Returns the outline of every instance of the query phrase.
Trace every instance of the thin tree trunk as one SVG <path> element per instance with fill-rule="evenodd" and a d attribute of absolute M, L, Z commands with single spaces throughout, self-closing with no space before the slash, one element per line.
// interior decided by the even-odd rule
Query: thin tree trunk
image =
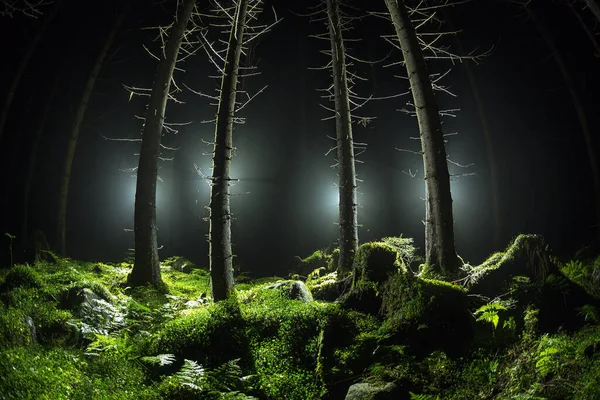
<path fill-rule="evenodd" d="M 410 20 L 408 11 L 403 0 L 385 0 L 392 19 L 403 55 L 413 97 L 419 127 L 424 163 L 424 176 L 426 188 L 425 246 L 426 262 L 429 266 L 448 273 L 455 273 L 459 267 L 459 263 L 455 248 L 450 180 L 447 163 L 447 159 L 438 107 L 435 98 L 425 59 L 414 28 Z"/>
<path fill-rule="evenodd" d="M 597 1 L 598 0 L 584 0 L 587 6 L 594 15 L 598 21 L 599 23 L 600 21 L 600 6 Z"/>
<path fill-rule="evenodd" d="M 342 26 L 339 16 L 339 0 L 327 0 L 328 23 L 332 53 L 332 72 L 334 84 L 334 95 L 336 118 L 337 153 L 339 198 L 339 241 L 340 253 L 338 269 L 343 272 L 351 272 L 354 255 L 358 247 L 357 190 L 354 153 L 348 83 L 346 70 L 345 49 L 342 34 Z"/>
<path fill-rule="evenodd" d="M 525 6 L 528 14 L 534 22 L 547 45 L 550 49 L 553 57 L 560 71 L 571 98 L 576 111 L 583 136 L 586 145 L 588 158 L 592 174 L 594 212 L 596 221 L 596 235 L 595 242 L 598 244 L 600 240 L 600 172 L 596 153 L 590 129 L 583 102 L 576 88 L 572 77 L 565 60 L 559 51 L 550 32 L 544 23 L 533 11 L 529 6 Z"/>
<path fill-rule="evenodd" d="M 22 58 L 17 67 L 17 69 L 10 86 L 5 95 L 4 101 L 0 115 L 0 140 L 2 137 L 5 125 L 8 118 L 9 111 L 17 89 L 25 70 L 38 46 L 41 39 L 58 10 L 62 1 L 58 1 L 55 5 L 53 9 L 46 17 L 42 25 L 37 32 L 28 46 Z"/>
<path fill-rule="evenodd" d="M 95 84 L 103 63 L 126 14 L 124 10 L 116 19 L 100 52 L 90 73 L 76 112 L 73 126 L 68 141 L 59 194 L 59 198 L 57 218 L 57 238 L 56 240 L 57 250 L 61 256 L 66 256 L 66 223 L 68 196 L 73 163 L 78 140 L 82 124 Z"/>
<path fill-rule="evenodd" d="M 474 72 L 469 60 L 466 60 L 462 62 L 476 105 L 481 124 L 489 171 L 489 176 L 491 187 L 492 227 L 493 236 L 492 237 L 492 242 L 495 249 L 499 249 L 500 245 L 500 234 L 502 230 L 502 221 L 500 212 L 498 172 L 492 132 L 487 116 L 484 105 L 476 80 Z M 459 37 L 456 34 L 456 42 L 458 51 L 461 56 L 466 54 Z M 455 32 L 451 19 L 446 14 L 445 19 L 450 29 Z"/>
<path fill-rule="evenodd" d="M 157 73 L 153 84 L 150 101 L 146 114 L 137 174 L 134 219 L 134 234 L 135 260 L 133 268 L 127 279 L 128 285 L 137 286 L 148 284 L 156 285 L 162 283 L 158 252 L 156 218 L 156 187 L 158 175 L 158 165 L 165 113 L 172 78 L 185 32 L 194 10 L 196 0 L 185 0 L 180 8 L 169 38 L 161 55 Z"/>
<path fill-rule="evenodd" d="M 62 69 L 57 71 L 49 91 L 47 101 L 42 113 L 37 123 L 37 127 L 35 132 L 28 162 L 27 175 L 26 174 L 23 202 L 23 215 L 21 229 L 21 236 L 23 248 L 26 248 L 28 238 L 29 208 L 29 202 L 31 190 L 40 141 L 43 133 L 46 127 L 46 123 L 53 104 L 53 100 L 59 85 L 62 74 Z"/>
<path fill-rule="evenodd" d="M 234 24 L 231 28 L 221 85 L 215 132 L 209 211 L 210 211 L 209 248 L 211 287 L 213 300 L 218 301 L 226 299 L 231 295 L 234 286 L 233 271 L 233 259 L 231 237 L 230 178 L 231 161 L 233 153 L 233 127 L 238 79 L 238 74 L 248 8 L 249 0 L 238 0 L 235 13 Z"/>
<path fill-rule="evenodd" d="M 570 1 L 567 1 L 566 4 L 572 13 L 576 18 L 580 24 L 580 25 L 588 37 L 591 43 L 594 48 L 596 57 L 600 57 L 600 46 L 597 39 L 595 35 L 586 24 L 581 15 Z"/>

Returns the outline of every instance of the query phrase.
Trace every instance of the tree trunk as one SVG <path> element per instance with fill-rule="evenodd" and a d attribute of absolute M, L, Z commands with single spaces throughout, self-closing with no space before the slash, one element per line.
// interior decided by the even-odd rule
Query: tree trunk
<path fill-rule="evenodd" d="M 452 203 L 449 174 L 440 117 L 426 63 L 422 50 L 419 44 L 415 30 L 409 18 L 409 14 L 403 0 L 385 0 L 392 19 L 403 55 L 413 97 L 419 127 L 424 163 L 424 176 L 426 187 L 425 243 L 426 263 L 430 266 L 447 273 L 455 273 L 459 267 L 459 261 L 455 250 Z"/>
<path fill-rule="evenodd" d="M 26 68 L 34 53 L 41 39 L 60 6 L 61 1 L 56 4 L 51 12 L 46 17 L 42 25 L 37 32 L 30 43 L 17 67 L 15 75 L 8 90 L 5 95 L 4 103 L 0 112 L 0 139 L 2 137 L 5 125 L 8 118 L 8 114 L 18 86 Z"/>
<path fill-rule="evenodd" d="M 42 135 L 45 129 L 50 110 L 53 104 L 53 100 L 57 90 L 64 67 L 57 71 L 50 89 L 45 107 L 37 123 L 37 127 L 35 132 L 28 162 L 27 174 L 26 175 L 23 202 L 23 213 L 21 229 L 21 236 L 23 248 L 26 248 L 27 241 L 29 237 L 28 233 L 29 213 L 29 201 L 39 146 Z"/>
<path fill-rule="evenodd" d="M 158 252 L 156 218 L 156 186 L 158 175 L 158 164 L 160 152 L 160 145 L 167 102 L 169 96 L 171 81 L 188 23 L 193 13 L 196 0 L 184 0 L 183 6 L 180 6 L 176 20 L 164 49 L 160 54 L 160 60 L 157 73 L 153 85 L 149 104 L 146 114 L 137 174 L 134 219 L 134 235 L 135 259 L 133 268 L 127 279 L 128 285 L 137 286 L 148 284 L 156 285 L 162 283 Z"/>
<path fill-rule="evenodd" d="M 575 84 L 569 71 L 565 60 L 559 51 L 549 30 L 542 20 L 537 17 L 537 16 L 529 6 L 525 6 L 528 14 L 534 22 L 547 45 L 550 49 L 553 57 L 558 67 L 571 97 L 576 110 L 584 140 L 586 145 L 588 158 L 592 174 L 593 194 L 593 198 L 596 226 L 596 234 L 595 243 L 600 244 L 600 172 L 596 153 L 590 129 L 583 102 L 575 86 Z"/>
<path fill-rule="evenodd" d="M 354 255 L 358 247 L 357 190 L 354 153 L 348 83 L 346 70 L 345 49 L 342 34 L 342 28 L 339 16 L 339 0 L 327 0 L 328 25 L 329 29 L 332 54 L 332 72 L 334 84 L 334 95 L 336 118 L 337 155 L 339 199 L 339 241 L 340 253 L 338 269 L 343 272 L 351 272 Z"/>
<path fill-rule="evenodd" d="M 209 211 L 210 211 L 209 248 L 210 268 L 212 295 L 214 302 L 226 299 L 231 295 L 234 286 L 233 271 L 233 259 L 231 237 L 230 178 L 231 161 L 233 153 L 233 127 L 238 79 L 238 72 L 241 54 L 249 0 L 238 0 L 235 12 L 234 24 L 231 28 L 221 85 L 215 130 Z"/>
<path fill-rule="evenodd" d="M 90 73 L 76 112 L 73 126 L 68 141 L 59 194 L 59 198 L 57 220 L 57 236 L 56 240 L 57 250 L 61 256 L 66 256 L 66 220 L 69 189 L 72 169 L 77 143 L 85 113 L 101 68 L 126 13 L 124 12 L 117 17 L 101 50 Z"/>
<path fill-rule="evenodd" d="M 600 21 L 600 6 L 597 1 L 598 0 L 584 0 L 585 3 L 590 10 L 594 15 L 598 21 L 599 23 Z"/>

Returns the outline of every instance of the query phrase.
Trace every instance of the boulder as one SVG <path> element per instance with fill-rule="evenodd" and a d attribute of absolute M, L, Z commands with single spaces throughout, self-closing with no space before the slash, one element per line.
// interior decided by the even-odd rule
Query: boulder
<path fill-rule="evenodd" d="M 299 300 L 303 302 L 310 302 L 314 300 L 311 293 L 306 286 L 304 282 L 296 280 L 285 280 L 266 287 L 264 289 L 276 289 L 280 290 L 285 294 L 292 300 Z"/>
<path fill-rule="evenodd" d="M 355 384 L 351 385 L 346 395 L 345 400 L 396 400 L 400 399 L 400 387 L 393 383 L 388 383 L 384 385 L 377 385 L 369 383 L 357 383 Z"/>

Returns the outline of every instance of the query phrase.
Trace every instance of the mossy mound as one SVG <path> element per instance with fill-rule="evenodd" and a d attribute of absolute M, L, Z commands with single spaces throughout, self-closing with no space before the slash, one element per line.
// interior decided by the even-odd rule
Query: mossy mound
<path fill-rule="evenodd" d="M 398 253 L 393 247 L 386 243 L 382 242 L 371 242 L 360 245 L 354 258 L 353 273 L 353 287 L 360 281 L 366 281 L 378 283 L 383 283 L 392 275 L 397 272 L 401 265 L 398 261 Z"/>
<path fill-rule="evenodd" d="M 392 341 L 408 345 L 416 351 L 425 350 L 441 350 L 452 355 L 461 354 L 470 347 L 473 337 L 473 319 L 469 311 L 469 302 L 466 291 L 462 287 L 446 282 L 419 278 L 410 273 L 397 273 L 384 285 L 382 311 L 387 318 L 382 328 L 392 337 Z"/>
<path fill-rule="evenodd" d="M 325 268 L 320 268 L 310 273 L 306 282 L 306 286 L 311 292 L 315 300 L 329 301 L 332 302 L 339 298 L 342 294 L 350 289 L 351 283 L 351 277 L 339 278 L 337 271 L 326 273 Z"/>
<path fill-rule="evenodd" d="M 517 236 L 503 253 L 495 253 L 480 265 L 465 269 L 468 275 L 465 280 L 465 285 L 471 292 L 492 298 L 506 292 L 515 277 L 520 276 L 526 277 L 541 287 L 549 275 L 558 271 L 558 267 L 552 260 L 549 249 L 542 236 L 530 234 L 522 234 Z"/>

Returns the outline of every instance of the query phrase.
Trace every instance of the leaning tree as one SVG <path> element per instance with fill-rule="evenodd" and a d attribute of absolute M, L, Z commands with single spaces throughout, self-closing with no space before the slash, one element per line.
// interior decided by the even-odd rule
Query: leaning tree
<path fill-rule="evenodd" d="M 171 84 L 174 72 L 184 40 L 189 32 L 187 28 L 194 11 L 196 0 L 181 0 L 178 4 L 178 10 L 175 20 L 168 33 L 168 38 L 158 56 L 159 62 L 158 68 L 150 94 L 150 98 L 145 117 L 137 174 L 134 219 L 134 235 L 135 259 L 133 268 L 127 279 L 129 285 L 137 286 L 147 284 L 161 284 L 161 279 L 157 240 L 156 211 L 156 193 L 158 174 L 158 164 L 160 156 L 161 140 L 165 126 L 165 114 L 167 102 L 171 97 Z M 133 94 L 135 89 L 131 88 Z"/>
<path fill-rule="evenodd" d="M 429 74 L 424 49 L 436 49 L 435 44 L 428 43 L 418 36 L 405 0 L 385 0 L 389 16 L 395 30 L 394 44 L 401 49 L 410 87 L 419 128 L 424 168 L 424 177 L 426 186 L 425 247 L 426 263 L 431 267 L 450 274 L 455 273 L 461 266 L 455 250 L 454 227 L 449 171 L 439 108 L 435 99 L 434 90 L 435 83 Z M 423 25 L 435 17 L 425 14 L 423 9 L 411 11 L 420 18 L 419 25 Z M 453 57 L 447 51 L 439 48 L 441 58 Z"/>

